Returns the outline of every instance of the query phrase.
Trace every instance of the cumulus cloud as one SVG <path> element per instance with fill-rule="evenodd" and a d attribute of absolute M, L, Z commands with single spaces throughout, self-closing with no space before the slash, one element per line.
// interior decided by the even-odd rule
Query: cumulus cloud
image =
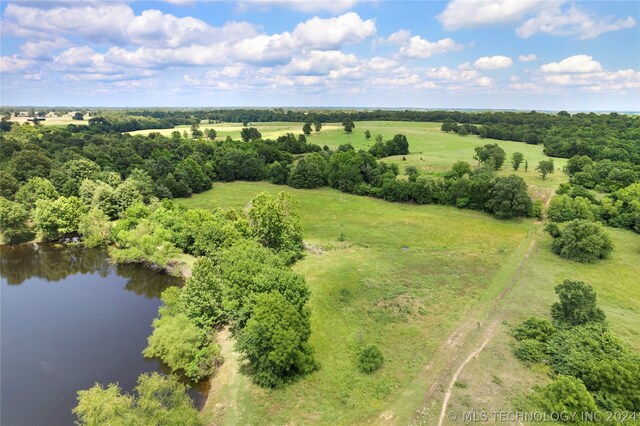
<path fill-rule="evenodd" d="M 507 68 L 511 66 L 513 62 L 511 58 L 505 56 L 495 55 L 497 56 L 486 57 L 482 57 L 476 60 L 474 64 L 475 68 L 483 70 L 491 70 L 502 69 Z"/>
<path fill-rule="evenodd" d="M 463 49 L 462 45 L 449 38 L 445 38 L 434 42 L 429 41 L 418 36 L 414 36 L 409 39 L 407 43 L 400 48 L 399 53 L 400 55 L 412 58 L 427 58 L 434 55 L 443 53 L 459 51 Z"/>
<path fill-rule="evenodd" d="M 490 78 L 481 74 L 476 70 L 472 69 L 468 63 L 464 63 L 454 69 L 444 66 L 431 68 L 425 73 L 428 77 L 439 82 L 440 85 L 444 85 L 444 88 L 453 89 L 459 89 L 463 87 L 471 88 L 472 87 L 487 87 L 493 85 L 493 80 Z"/>
<path fill-rule="evenodd" d="M 634 27 L 636 23 L 635 19 L 630 16 L 618 19 L 611 17 L 598 17 L 572 4 L 566 7 L 564 0 L 555 1 L 541 0 L 451 0 L 438 18 L 446 30 L 453 30 L 503 24 L 521 24 L 515 32 L 522 38 L 528 38 L 538 33 L 565 36 L 574 36 L 580 39 L 592 39 L 603 33 Z"/>
<path fill-rule="evenodd" d="M 519 36 L 523 38 L 528 38 L 538 33 L 544 33 L 552 35 L 570 36 L 574 36 L 580 39 L 593 39 L 603 33 L 613 31 L 634 27 L 636 23 L 635 19 L 630 16 L 623 19 L 615 19 L 611 17 L 598 18 L 593 15 L 586 12 L 573 5 L 566 10 L 562 10 L 560 4 L 555 4 L 555 7 L 540 11 L 537 15 L 523 23 L 516 31 Z"/>
<path fill-rule="evenodd" d="M 529 54 L 527 55 L 520 55 L 518 58 L 519 61 L 524 62 L 530 62 L 535 61 L 538 59 L 536 54 Z"/>
<path fill-rule="evenodd" d="M 515 23 L 520 21 L 524 18 L 526 14 L 536 10 L 547 2 L 544 0 L 453 0 L 448 3 L 446 8 L 438 17 L 444 28 L 448 30 L 453 30 L 465 28 L 476 28 L 484 26 L 499 24 Z"/>
<path fill-rule="evenodd" d="M 593 59 L 592 56 L 584 55 L 576 55 L 566 58 L 558 63 L 554 62 L 543 65 L 540 68 L 543 73 L 579 73 L 595 72 L 603 70 L 601 64 Z"/>
<path fill-rule="evenodd" d="M 28 59 L 24 59 L 14 56 L 0 56 L 0 69 L 2 73 L 17 73 L 22 72 L 30 68 L 34 65 L 33 61 Z"/>
<path fill-rule="evenodd" d="M 316 0 L 312 1 L 304 0 L 244 0 L 238 3 L 241 11 L 254 8 L 263 9 L 267 9 L 271 7 L 280 7 L 308 13 L 321 12 L 325 11 L 333 13 L 340 13 L 352 9 L 358 2 L 358 0 Z"/>
<path fill-rule="evenodd" d="M 65 38 L 58 38 L 53 40 L 44 40 L 28 41 L 23 44 L 20 48 L 22 55 L 26 58 L 45 61 L 49 61 L 53 59 L 53 51 L 69 46 L 70 44 Z"/>

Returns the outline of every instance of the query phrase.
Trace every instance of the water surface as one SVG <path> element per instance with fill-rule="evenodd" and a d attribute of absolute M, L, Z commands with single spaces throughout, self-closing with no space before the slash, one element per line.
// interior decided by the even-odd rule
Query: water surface
<path fill-rule="evenodd" d="M 90 388 L 97 382 L 105 385 L 115 381 L 128 392 L 134 388 L 139 374 L 163 369 L 159 361 L 145 359 L 141 353 L 152 330 L 151 325 L 160 304 L 159 294 L 170 285 L 180 285 L 180 280 L 134 265 L 118 266 L 110 264 L 104 250 L 46 244 L 0 246 L 0 321 L 1 331 L 0 350 L 1 404 L 0 424 L 8 426 L 72 425 L 76 417 L 70 412 L 77 402 L 77 390 Z"/>

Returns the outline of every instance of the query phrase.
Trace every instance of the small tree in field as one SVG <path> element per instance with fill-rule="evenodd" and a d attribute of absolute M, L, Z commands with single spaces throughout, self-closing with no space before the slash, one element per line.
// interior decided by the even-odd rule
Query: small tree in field
<path fill-rule="evenodd" d="M 373 344 L 365 349 L 361 352 L 358 358 L 358 367 L 362 373 L 371 373 L 378 370 L 383 366 L 384 362 L 384 357 L 382 353 L 378 347 Z"/>
<path fill-rule="evenodd" d="M 304 135 L 310 135 L 312 132 L 312 125 L 310 122 L 306 122 L 303 126 L 302 128 Z"/>
<path fill-rule="evenodd" d="M 511 160 L 514 171 L 517 171 L 524 160 L 524 156 L 522 153 L 518 152 L 514 152 L 512 155 Z"/>
<path fill-rule="evenodd" d="M 349 117 L 342 122 L 342 124 L 346 133 L 351 133 L 355 127 L 355 123 Z"/>
<path fill-rule="evenodd" d="M 320 132 L 323 126 L 321 122 L 317 121 L 314 124 L 314 128 L 316 132 Z"/>
<path fill-rule="evenodd" d="M 367 141 L 368 140 L 371 138 L 371 134 L 369 130 L 365 130 L 364 134 Z"/>
<path fill-rule="evenodd" d="M 565 326 L 573 326 L 582 325 L 591 322 L 605 322 L 605 317 L 604 312 L 597 305 L 597 296 L 592 287 L 582 281 L 568 280 L 564 280 L 563 283 L 555 287 L 555 291 L 559 298 L 559 302 L 554 303 L 551 308 L 551 314 L 555 324 L 560 327 Z"/>
<path fill-rule="evenodd" d="M 548 160 L 543 160 L 539 162 L 536 168 L 536 169 L 541 175 L 543 180 L 545 179 L 548 174 L 553 174 L 554 172 L 554 163 L 552 159 Z"/>
<path fill-rule="evenodd" d="M 612 250 L 613 246 L 610 238 L 605 232 L 600 224 L 586 220 L 577 219 L 570 222 L 559 232 L 559 236 L 555 238 L 552 244 L 552 250 L 561 257 L 583 263 L 592 263 L 599 259 L 606 258 Z"/>

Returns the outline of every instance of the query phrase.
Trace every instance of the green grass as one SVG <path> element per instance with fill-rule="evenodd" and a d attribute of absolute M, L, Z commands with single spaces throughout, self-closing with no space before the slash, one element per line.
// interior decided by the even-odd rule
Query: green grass
<path fill-rule="evenodd" d="M 499 173 L 505 175 L 514 173 L 523 177 L 529 185 L 532 196 L 546 201 L 560 183 L 567 181 L 567 177 L 562 172 L 562 168 L 566 163 L 566 159 L 554 159 L 556 172 L 543 180 L 534 169 L 539 161 L 550 158 L 544 155 L 542 145 L 530 145 L 522 143 L 489 139 L 481 139 L 477 136 L 460 136 L 456 134 L 440 132 L 440 123 L 397 122 L 387 121 L 356 122 L 356 129 L 350 134 L 346 134 L 339 123 L 326 123 L 320 132 L 314 132 L 307 138 L 308 142 L 322 146 L 326 145 L 334 149 L 343 144 L 351 144 L 357 149 L 367 150 L 374 144 L 375 136 L 380 133 L 386 141 L 398 133 L 405 134 L 409 141 L 410 155 L 389 157 L 382 161 L 399 163 L 402 174 L 407 166 L 414 166 L 425 172 L 442 172 L 447 170 L 457 161 L 466 161 L 475 166 L 474 148 L 485 144 L 496 143 L 504 149 L 507 155 L 507 162 Z M 264 138 L 274 139 L 288 132 L 296 134 L 302 133 L 302 123 L 276 122 L 252 123 L 262 134 Z M 218 124 L 202 124 L 200 128 L 216 128 L 219 140 L 230 136 L 235 139 L 240 139 L 241 123 L 220 123 Z M 529 164 L 528 172 L 524 172 L 524 163 L 518 172 L 514 172 L 509 163 L 510 156 L 517 151 L 522 152 Z M 135 131 L 133 134 L 145 134 L 156 131 L 169 136 L 174 129 Z M 175 129 L 189 132 L 191 126 L 179 126 Z M 373 136 L 367 141 L 364 135 L 365 130 L 369 130 Z"/>
<path fill-rule="evenodd" d="M 242 405 L 241 417 L 224 418 L 225 424 L 274 424 L 319 422 L 325 424 L 369 423 L 399 399 L 407 417 L 419 405 L 427 385 L 413 380 L 438 349 L 442 341 L 470 307 L 479 300 L 504 261 L 526 236 L 532 224 L 529 220 L 503 221 L 482 213 L 441 206 L 420 206 L 400 204 L 343 194 L 334 190 L 299 190 L 262 183 L 235 182 L 228 184 L 216 184 L 213 190 L 179 202 L 190 207 L 243 207 L 259 191 L 274 193 L 285 190 L 294 194 L 299 202 L 305 240 L 315 248 L 294 267 L 305 276 L 311 288 L 312 342 L 322 369 L 281 390 L 267 391 L 254 386 L 244 377 L 234 387 L 234 401 L 252 401 Z M 375 343 L 382 349 L 386 360 L 383 369 L 371 375 L 361 374 L 356 367 L 357 348 Z M 346 242 L 337 241 L 341 228 L 345 232 Z"/>

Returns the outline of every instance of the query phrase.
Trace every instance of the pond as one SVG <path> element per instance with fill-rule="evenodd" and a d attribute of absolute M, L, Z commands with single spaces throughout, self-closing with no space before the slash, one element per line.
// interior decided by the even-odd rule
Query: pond
<path fill-rule="evenodd" d="M 129 393 L 134 387 L 139 373 L 165 370 L 159 361 L 146 359 L 141 354 L 152 331 L 151 324 L 157 313 L 160 293 L 170 285 L 180 285 L 180 280 L 137 265 L 112 265 L 104 250 L 88 249 L 75 245 L 27 244 L 0 247 L 0 311 L 1 339 L 0 343 L 1 409 L 0 423 L 4 426 L 55 425 L 72 425 L 76 417 L 70 412 L 77 402 L 77 390 L 90 388 L 97 382 L 105 385 L 116 382 Z M 195 390 L 189 393 L 200 403 L 201 395 Z"/>

